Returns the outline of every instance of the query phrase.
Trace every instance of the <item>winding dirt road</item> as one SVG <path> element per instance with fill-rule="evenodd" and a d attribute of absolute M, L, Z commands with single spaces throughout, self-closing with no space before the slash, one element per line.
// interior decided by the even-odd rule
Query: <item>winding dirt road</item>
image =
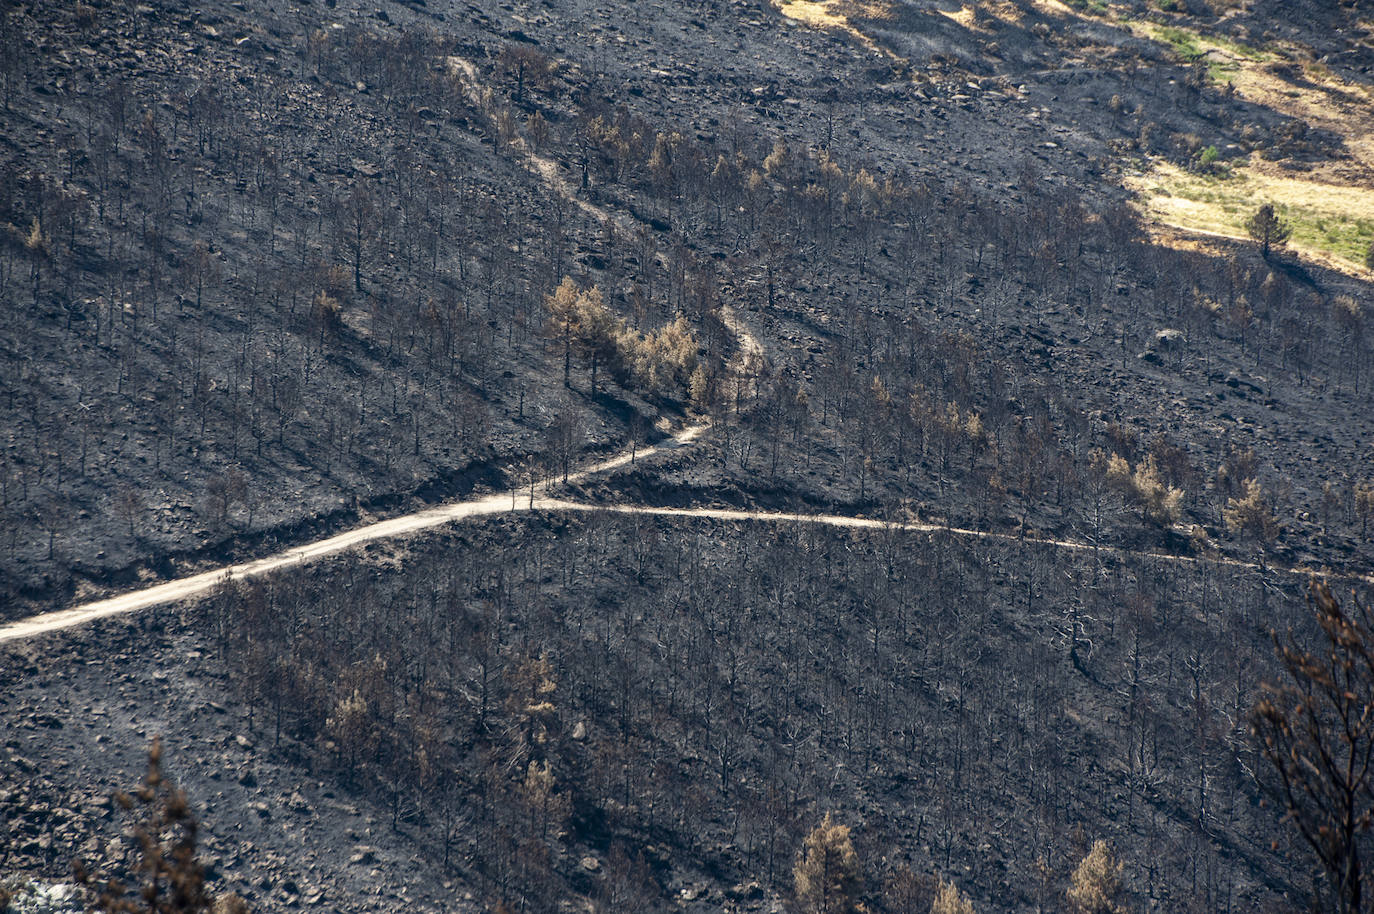
<path fill-rule="evenodd" d="M 249 578 L 301 564 L 377 540 L 391 538 L 478 516 L 529 509 L 553 510 L 562 503 L 541 496 L 556 480 L 550 479 L 534 485 L 532 490 L 509 491 L 444 505 L 368 525 L 263 558 L 227 566 L 113 597 L 0 625 L 0 643 L 24 639 L 77 626 L 87 622 L 205 595 L 226 577 Z M 626 219 L 577 196 L 554 161 L 538 154 L 517 136 L 512 143 L 528 168 L 555 193 L 567 199 L 594 220 L 614 222 L 622 231 L 630 232 Z M 566 482 L 576 482 L 617 468 L 638 459 L 649 459 L 659 452 L 687 446 L 711 426 L 709 422 L 688 425 L 653 447 L 629 450 L 568 475 Z M 723 324 L 736 337 L 737 349 L 729 365 L 733 371 L 764 358 L 763 346 L 728 304 L 722 304 L 720 315 Z M 476 66 L 460 57 L 449 57 L 446 63 L 468 81 L 470 101 L 480 108 L 485 104 Z M 595 505 L 578 505 L 578 510 L 594 510 Z M 615 510 L 632 510 L 632 506 L 620 505 Z"/>
<path fill-rule="evenodd" d="M 529 509 L 531 499 L 536 509 L 557 503 L 539 495 L 560 480 L 554 478 L 535 483 L 532 500 L 527 489 L 513 490 L 443 505 L 364 526 L 267 557 L 215 569 L 117 596 L 23 619 L 0 627 L 0 643 L 74 627 L 95 619 L 130 613 L 141 609 L 206 595 L 224 578 L 250 578 L 302 564 L 377 540 L 387 539 L 478 516 Z M 710 426 L 704 423 L 689 425 L 655 446 L 624 452 L 568 475 L 567 481 L 571 484 L 659 453 L 688 445 Z"/>
<path fill-rule="evenodd" d="M 401 536 L 476 517 L 533 510 L 548 512 L 605 512 L 776 524 L 816 524 L 839 528 L 891 530 L 990 540 L 1015 541 L 1064 549 L 1146 557 L 1181 563 L 1208 563 L 1231 568 L 1259 570 L 1257 563 L 1217 557 L 1182 556 L 1096 545 L 1087 542 L 1001 533 L 919 522 L 893 522 L 863 517 L 707 508 L 676 508 L 573 502 L 543 495 L 559 480 L 548 479 L 533 486 L 442 505 L 365 526 L 256 560 L 230 565 L 116 596 L 0 625 L 0 643 L 26 639 L 79 626 L 87 622 L 206 595 L 226 578 L 252 578 L 336 554 L 366 543 Z M 624 452 L 568 475 L 567 482 L 578 482 L 658 454 L 687 446 L 711 427 L 709 421 L 686 426 L 653 447 Z M 519 147 L 527 166 L 552 188 L 594 218 L 622 223 L 624 219 L 576 196 L 555 163 L 530 149 L 521 142 Z M 722 305 L 721 320 L 738 341 L 731 368 L 737 370 L 765 357 L 764 348 L 731 307 Z M 449 63 L 478 86 L 475 67 L 459 58 L 450 58 Z M 1269 572 L 1307 576 L 1311 569 L 1270 565 Z M 1373 575 L 1337 576 L 1374 585 Z M 474 88 L 474 101 L 480 102 L 479 90 Z"/>
<path fill-rule="evenodd" d="M 42 634 L 72 628 L 93 620 L 131 613 L 149 607 L 205 596 L 226 578 L 250 578 L 302 564 L 370 542 L 392 538 L 467 519 L 494 514 L 526 512 L 600 512 L 777 524 L 814 524 L 832 527 L 937 534 L 963 538 L 1017 542 L 1070 550 L 1154 558 L 1177 563 L 1213 565 L 1244 570 L 1260 570 L 1259 564 L 1221 557 L 1196 557 L 1096 545 L 1080 541 L 1001 533 L 923 522 L 898 522 L 844 515 L 753 511 L 733 509 L 652 507 L 624 504 L 607 505 L 563 500 L 539 494 L 558 482 L 557 478 L 535 484 L 532 498 L 527 489 L 513 490 L 445 505 L 369 525 L 264 558 L 223 567 L 114 597 L 39 615 L 0 626 L 0 643 L 31 638 Z M 658 445 L 640 450 L 635 459 L 646 459 L 689 444 L 710 426 L 698 423 L 687 427 Z M 578 482 L 631 463 L 631 453 L 627 451 L 569 475 L 568 482 Z M 1313 569 L 1270 565 L 1266 569 L 1273 573 L 1309 576 Z M 1374 585 L 1374 575 L 1337 576 Z"/>

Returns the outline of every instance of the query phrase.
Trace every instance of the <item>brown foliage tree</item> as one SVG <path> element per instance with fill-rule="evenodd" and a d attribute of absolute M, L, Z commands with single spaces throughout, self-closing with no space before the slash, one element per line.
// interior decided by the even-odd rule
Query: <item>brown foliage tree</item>
<path fill-rule="evenodd" d="M 1120 877 L 1123 865 L 1114 856 L 1105 840 L 1097 840 L 1073 873 L 1067 894 L 1072 910 L 1081 914 L 1120 914 L 1126 910 L 1120 902 L 1122 891 Z"/>
<path fill-rule="evenodd" d="M 1227 504 L 1223 511 L 1223 518 L 1228 530 L 1254 539 L 1262 545 L 1272 541 L 1278 534 L 1278 524 L 1264 491 L 1255 478 L 1250 478 L 1244 482 L 1244 497 L 1228 499 Z"/>
<path fill-rule="evenodd" d="M 247 914 L 247 907 L 238 896 L 230 894 L 215 899 L 205 887 L 204 869 L 196 854 L 198 823 L 183 792 L 161 772 L 161 739 L 155 738 L 149 751 L 148 771 L 138 789 L 131 795 L 119 791 L 114 798 L 125 811 L 139 810 L 131 835 L 138 848 L 133 871 L 139 881 L 138 887 L 128 887 L 113 878 L 94 875 L 81 860 L 74 864 L 77 880 L 95 893 L 93 909 L 106 914 L 177 914 Z"/>
<path fill-rule="evenodd" d="M 975 909 L 971 902 L 957 887 L 954 883 L 941 881 L 930 908 L 931 914 L 975 914 Z"/>
<path fill-rule="evenodd" d="M 1303 840 L 1311 847 L 1325 870 L 1340 914 L 1353 914 L 1368 909 L 1365 888 L 1369 878 L 1363 859 L 1374 814 L 1374 621 L 1369 608 L 1355 600 L 1353 612 L 1344 611 L 1327 585 L 1313 580 L 1307 599 L 1323 635 L 1319 648 L 1301 647 L 1291 633 L 1284 643 L 1275 635 L 1275 647 L 1287 676 L 1286 681 L 1268 684 L 1252 715 L 1252 729 L 1264 757 L 1271 763 L 1276 776 L 1274 791 Z"/>
<path fill-rule="evenodd" d="M 542 85 L 552 71 L 552 63 L 547 56 L 537 48 L 523 44 L 511 44 L 502 49 L 497 61 L 497 67 L 514 81 L 514 101 L 518 105 L 523 103 L 526 84 Z"/>
<path fill-rule="evenodd" d="M 793 870 L 796 900 L 804 914 L 850 914 L 859 910 L 858 897 L 861 881 L 860 864 L 850 836 L 850 829 L 833 821 L 831 814 L 827 813 L 822 821 L 807 837 Z"/>

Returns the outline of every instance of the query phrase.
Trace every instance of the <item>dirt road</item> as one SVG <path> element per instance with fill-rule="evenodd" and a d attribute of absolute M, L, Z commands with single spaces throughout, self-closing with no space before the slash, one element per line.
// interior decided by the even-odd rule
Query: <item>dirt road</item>
<path fill-rule="evenodd" d="M 543 495 L 557 480 L 546 480 L 530 490 L 510 491 L 444 505 L 368 525 L 260 559 L 219 568 L 121 595 L 0 625 L 0 643 L 21 640 L 145 608 L 203 596 L 226 577 L 251 578 L 341 552 L 366 543 L 405 535 L 466 519 L 500 513 L 533 510 L 553 512 L 608 512 L 763 523 L 807 523 L 846 528 L 885 529 L 983 539 L 1013 540 L 1063 549 L 1141 555 L 1179 563 L 1210 563 L 1233 568 L 1260 570 L 1257 563 L 1217 557 L 1197 557 L 1138 551 L 1071 540 L 1025 536 L 918 522 L 889 522 L 871 518 L 705 508 L 662 508 L 622 504 L 602 505 L 553 499 Z M 710 427 L 708 421 L 684 427 L 654 447 L 621 453 L 570 474 L 568 482 L 577 482 L 631 463 L 632 459 L 651 459 L 659 452 L 687 446 Z M 526 166 L 561 195 L 573 201 L 594 219 L 615 221 L 628 232 L 623 218 L 578 198 L 553 162 L 520 144 Z M 732 369 L 764 359 L 764 348 L 731 307 L 722 306 L 722 321 L 738 340 Z M 449 58 L 449 64 L 472 82 L 475 102 L 481 102 L 476 69 L 461 58 Z M 1307 576 L 1312 569 L 1266 565 L 1272 573 Z M 1346 578 L 1374 584 L 1374 575 L 1353 575 Z"/>
<path fill-rule="evenodd" d="M 509 491 L 429 509 L 370 525 L 254 561 L 227 566 L 108 599 L 31 617 L 0 627 L 0 642 L 18 640 L 73 627 L 90 621 L 208 594 L 223 578 L 251 578 L 341 552 L 368 542 L 396 537 L 471 518 L 507 512 L 604 512 L 775 524 L 816 524 L 841 528 L 885 530 L 1020 542 L 1070 550 L 1153 557 L 1158 560 L 1190 564 L 1208 563 L 1231 568 L 1260 571 L 1259 564 L 1215 556 L 1206 557 L 1184 556 L 1096 545 L 1082 541 L 1019 535 L 914 521 L 898 522 L 842 515 L 752 511 L 732 509 L 650 507 L 626 504 L 602 505 L 551 498 L 541 494 L 557 481 L 547 480 L 535 485 L 532 499 L 527 490 Z M 640 450 L 635 459 L 650 459 L 657 453 L 689 444 L 709 426 L 703 424 L 689 426 L 657 446 Z M 630 463 L 632 454 L 626 452 L 569 475 L 568 482 L 576 482 Z M 1265 568 L 1273 573 L 1308 577 L 1313 569 L 1269 565 Z M 1374 575 L 1351 575 L 1345 577 L 1374 585 Z"/>
<path fill-rule="evenodd" d="M 28 638 L 47 632 L 69 628 L 94 620 L 204 595 L 226 577 L 249 578 L 301 564 L 376 540 L 387 539 L 482 515 L 529 509 L 528 488 L 447 504 L 368 525 L 260 559 L 219 568 L 121 595 L 23 619 L 0 627 L 0 642 Z M 633 460 L 650 459 L 657 453 L 688 445 L 710 426 L 704 423 L 685 427 L 656 446 L 626 451 L 570 474 L 567 481 L 574 483 L 628 464 Z M 550 502 L 539 495 L 559 480 L 549 479 L 534 485 L 534 501 L 536 508 Z"/>

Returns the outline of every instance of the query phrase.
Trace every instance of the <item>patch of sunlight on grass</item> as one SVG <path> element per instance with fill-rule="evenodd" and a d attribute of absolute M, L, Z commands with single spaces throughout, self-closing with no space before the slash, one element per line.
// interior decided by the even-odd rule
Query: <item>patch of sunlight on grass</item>
<path fill-rule="evenodd" d="M 1298 85 L 1268 67 L 1240 66 L 1230 81 L 1242 98 L 1333 131 L 1344 136 L 1351 147 L 1364 145 L 1370 138 L 1371 123 L 1371 100 L 1368 95 L 1331 77 L 1325 77 L 1318 71 L 1308 67 L 1302 75 L 1307 85 Z"/>
<path fill-rule="evenodd" d="M 1135 35 L 1166 45 L 1185 61 L 1206 64 L 1210 80 L 1217 83 L 1234 83 L 1236 78 L 1248 64 L 1262 63 L 1275 59 L 1272 53 L 1218 36 L 1205 36 L 1195 31 L 1175 26 L 1168 26 L 1146 20 L 1121 19 L 1120 24 Z"/>
<path fill-rule="evenodd" d="M 1246 222 L 1260 205 L 1272 202 L 1278 215 L 1293 228 L 1289 247 L 1355 275 L 1368 275 L 1363 265 L 1365 255 L 1374 239 L 1374 189 L 1338 185 L 1265 171 L 1253 166 L 1235 167 L 1229 176 L 1199 175 L 1161 161 L 1145 174 L 1127 178 L 1126 185 L 1137 193 L 1145 213 L 1162 223 L 1181 229 L 1238 238 L 1247 238 Z"/>
<path fill-rule="evenodd" d="M 856 38 L 869 49 L 879 53 L 890 53 L 881 48 L 867 35 L 857 29 L 850 21 L 850 17 L 855 15 L 873 19 L 884 19 L 892 17 L 891 5 L 885 0 L 771 0 L 775 8 L 786 17 L 813 27 L 842 30 Z"/>
<path fill-rule="evenodd" d="M 1031 0 L 1033 6 L 1046 13 L 1062 18 L 1076 15 L 1075 10 L 1061 0 Z"/>
<path fill-rule="evenodd" d="M 869 18 L 889 18 L 892 14 L 889 4 L 878 2 L 856 2 L 852 0 L 773 0 L 774 5 L 784 16 L 815 27 L 826 28 L 835 28 L 850 32 L 868 41 L 849 21 L 849 17 L 856 14 Z"/>
<path fill-rule="evenodd" d="M 1260 49 L 1219 36 L 1207 35 L 1177 26 L 1168 26 L 1146 20 L 1123 18 L 1119 24 L 1136 35 L 1168 46 L 1183 59 L 1192 62 L 1205 62 L 1214 81 L 1232 83 L 1240 94 L 1248 100 L 1300 117 L 1332 116 L 1338 108 L 1348 105 L 1368 106 L 1371 93 L 1366 89 L 1346 83 L 1320 63 L 1290 63 L 1286 68 L 1299 75 L 1302 85 L 1282 75 L 1285 68 L 1281 54 L 1269 49 Z"/>
<path fill-rule="evenodd" d="M 1091 15 L 1098 16 L 1106 16 L 1110 14 L 1110 8 L 1105 0 L 1070 0 L 1071 4 L 1076 8 Z"/>
<path fill-rule="evenodd" d="M 1272 53 L 1218 36 L 1204 35 L 1196 31 L 1175 26 L 1169 26 L 1147 20 L 1123 19 L 1120 24 L 1138 36 L 1168 45 L 1185 60 L 1197 60 L 1211 53 L 1218 53 L 1225 56 L 1258 62 L 1274 59 Z"/>
<path fill-rule="evenodd" d="M 838 28 L 853 31 L 846 17 L 834 11 L 835 0 L 783 0 L 776 5 L 781 13 L 788 17 L 814 27 L 827 28 Z"/>
<path fill-rule="evenodd" d="M 964 27 L 970 29 L 975 26 L 975 12 L 974 7 L 968 5 L 964 5 L 956 12 L 941 10 L 936 11 Z"/>
<path fill-rule="evenodd" d="M 1374 186 L 1370 179 L 1374 174 L 1374 91 L 1344 81 L 1319 62 L 1302 61 L 1302 49 L 1287 49 L 1274 45 L 1260 49 L 1224 38 L 1145 20 L 1122 18 L 1119 24 L 1139 37 L 1169 46 L 1181 59 L 1206 64 L 1210 78 L 1217 83 L 1229 83 L 1240 98 L 1339 135 L 1356 168 L 1349 169 L 1334 156 L 1322 167 L 1331 185 L 1345 180 L 1364 186 Z"/>

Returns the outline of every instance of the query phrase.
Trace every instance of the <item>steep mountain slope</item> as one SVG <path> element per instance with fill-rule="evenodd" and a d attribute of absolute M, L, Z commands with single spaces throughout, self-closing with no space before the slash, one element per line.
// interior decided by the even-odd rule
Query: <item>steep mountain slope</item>
<path fill-rule="evenodd" d="M 0 868 L 60 880 L 76 854 L 128 862 L 102 794 L 134 783 L 147 737 L 169 734 L 169 766 L 204 812 L 215 888 L 243 892 L 255 910 L 780 910 L 788 904 L 801 840 L 827 811 L 854 829 L 870 910 L 929 910 L 933 873 L 956 882 L 982 910 L 1057 910 L 1073 865 L 1100 836 L 1124 858 L 1128 900 L 1137 910 L 1302 910 L 1314 883 L 1308 859 L 1267 803 L 1246 716 L 1273 664 L 1269 629 L 1306 631 L 1305 570 L 1367 590 L 1373 505 L 1368 249 L 1370 25 L 1352 4 L 822 2 L 239 2 L 211 12 L 168 2 L 15 5 L 4 12 L 0 165 L 0 621 L 263 555 L 438 502 L 548 482 L 541 509 L 383 541 L 169 607 L 0 646 L 0 807 L 11 831 Z M 688 426 L 703 430 L 650 460 L 563 481 L 571 469 Z M 1248 214 L 1278 191 L 1293 243 L 1265 255 L 1243 235 Z M 921 523 L 915 530 L 741 519 L 755 510 Z M 633 513 L 638 506 L 739 508 L 716 517 Z"/>

